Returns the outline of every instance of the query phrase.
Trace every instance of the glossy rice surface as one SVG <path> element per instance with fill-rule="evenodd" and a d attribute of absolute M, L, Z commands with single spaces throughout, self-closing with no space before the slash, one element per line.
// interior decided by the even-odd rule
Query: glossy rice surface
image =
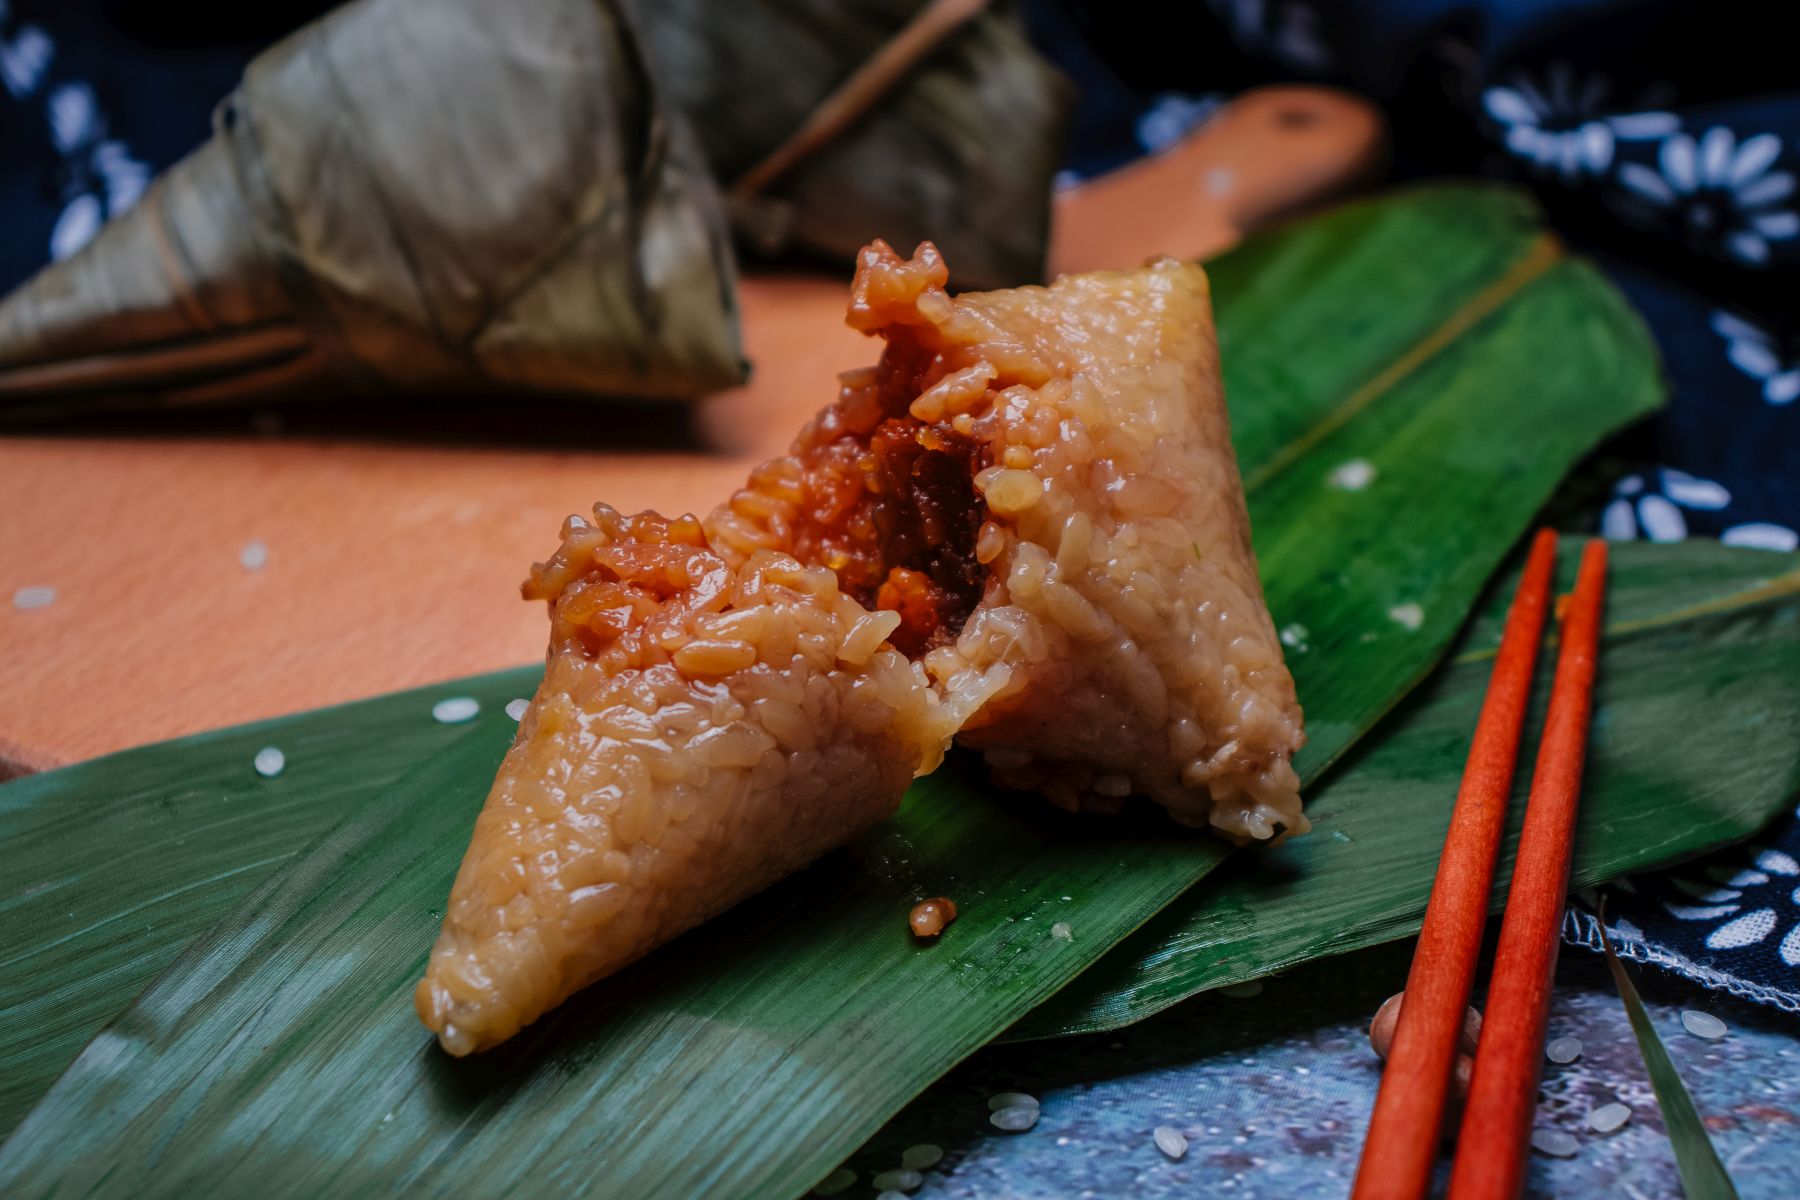
<path fill-rule="evenodd" d="M 888 343 L 877 368 L 848 373 L 840 399 L 803 431 L 792 454 L 765 467 L 707 524 L 714 543 L 730 556 L 768 545 L 794 546 L 826 562 L 851 561 L 856 578 L 878 578 L 895 563 L 865 564 L 869 535 L 848 534 L 837 487 L 840 463 L 854 460 L 895 421 L 969 465 L 978 527 L 970 540 L 980 595 L 952 633 L 938 628 L 921 653 L 935 687 L 967 715 L 959 740 L 983 751 L 1002 784 L 1039 791 L 1064 808 L 1116 808 L 1126 795 L 1149 795 L 1180 821 L 1252 841 L 1305 830 L 1291 757 L 1304 742 L 1301 712 L 1258 576 L 1221 385 L 1207 278 L 1200 266 L 1168 260 L 1141 269 L 1064 277 L 1053 285 L 948 297 L 944 264 L 928 245 L 906 261 L 878 242 L 862 254 L 849 321 Z"/>

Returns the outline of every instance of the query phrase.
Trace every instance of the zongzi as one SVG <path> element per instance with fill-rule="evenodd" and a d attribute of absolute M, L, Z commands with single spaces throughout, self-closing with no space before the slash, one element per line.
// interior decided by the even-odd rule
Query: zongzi
<path fill-rule="evenodd" d="M 1178 820 L 1242 840 L 1266 840 L 1306 828 L 1290 758 L 1304 740 L 1293 685 L 1262 598 L 1223 403 L 1205 273 L 1175 261 L 952 299 L 943 260 L 929 243 L 906 261 L 878 241 L 860 255 L 848 322 L 887 341 L 878 366 L 844 374 L 840 396 L 709 518 L 623 517 L 601 504 L 592 522 L 570 517 L 557 555 L 534 569 L 525 594 L 551 604 L 549 667 L 480 817 L 416 1000 L 422 1019 L 456 1055 L 494 1045 L 579 990 L 892 813 L 912 775 L 931 770 L 954 738 L 983 751 L 1001 783 L 1037 789 L 1062 807 L 1112 809 L 1133 793 L 1154 798 Z"/>
<path fill-rule="evenodd" d="M 880 96 L 852 125 L 757 189 L 754 249 L 802 251 L 835 265 L 850 265 L 861 247 L 877 236 L 905 246 L 934 236 L 955 268 L 957 287 L 1002 287 L 1044 280 L 1052 191 L 1074 93 L 1068 82 L 1030 46 L 1015 5 L 968 0 L 953 6 L 960 25 Z M 636 0 L 644 42 L 669 107 L 687 117 L 720 184 L 731 186 L 750 181 L 862 65 L 873 61 L 942 0 L 786 0 L 780 4 L 744 4 L 734 0 Z M 745 205 L 732 205 L 741 232 L 747 228 Z"/>
<path fill-rule="evenodd" d="M 684 122 L 666 110 L 623 0 L 355 0 L 295 34 L 252 61 L 240 88 L 219 107 L 213 139 L 165 173 L 142 200 L 71 259 L 52 265 L 0 304 L 0 410 L 62 411 L 96 405 L 260 400 L 294 391 L 537 391 L 688 398 L 742 381 L 745 371 L 738 342 L 734 267 L 715 186 Z"/>

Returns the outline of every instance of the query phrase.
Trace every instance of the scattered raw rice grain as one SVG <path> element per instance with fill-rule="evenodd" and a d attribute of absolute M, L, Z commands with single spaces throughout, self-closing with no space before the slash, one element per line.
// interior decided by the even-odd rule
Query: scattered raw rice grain
<path fill-rule="evenodd" d="M 1328 482 L 1335 488 L 1354 491 L 1366 488 L 1377 476 L 1376 468 L 1365 459 L 1352 459 L 1333 469 L 1328 476 Z"/>
<path fill-rule="evenodd" d="M 479 701 L 471 697 L 452 697 L 437 702 L 432 709 L 432 717 L 440 723 L 451 724 L 462 723 L 473 719 L 480 711 Z"/>
<path fill-rule="evenodd" d="M 1023 1132 L 1029 1130 L 1039 1121 L 1040 1109 L 1036 1104 L 1029 1105 L 1017 1105 L 1000 1109 L 990 1114 L 990 1122 L 995 1128 L 1008 1132 Z"/>
<path fill-rule="evenodd" d="M 1601 1106 L 1589 1112 L 1587 1122 L 1590 1129 L 1603 1134 L 1611 1133 L 1623 1127 L 1630 1119 L 1633 1114 L 1631 1109 L 1623 1103 L 1613 1102 Z"/>
<path fill-rule="evenodd" d="M 17 589 L 13 594 L 14 607 L 21 610 L 44 608 L 52 604 L 56 598 L 56 588 L 47 586 L 28 586 Z"/>
<path fill-rule="evenodd" d="M 240 563 L 246 570 L 255 571 L 262 569 L 268 561 L 268 547 L 262 540 L 252 540 L 244 545 L 240 551 L 239 558 Z"/>
<path fill-rule="evenodd" d="M 1573 1158 L 1579 1150 L 1579 1144 L 1576 1138 L 1564 1131 L 1553 1129 L 1535 1129 L 1530 1140 L 1532 1148 L 1550 1157 Z"/>
<path fill-rule="evenodd" d="M 1422 626 L 1424 615 L 1422 607 L 1418 603 L 1409 602 L 1392 607 L 1388 611 L 1388 615 L 1393 621 L 1409 631 L 1416 631 Z"/>
<path fill-rule="evenodd" d="M 813 1195 L 824 1196 L 832 1196 L 844 1192 L 857 1182 L 859 1176 L 855 1170 L 845 1167 L 840 1167 L 825 1177 L 813 1190 Z"/>
<path fill-rule="evenodd" d="M 1171 1160 L 1178 1160 L 1185 1156 L 1189 1146 L 1188 1139 L 1176 1128 L 1167 1125 L 1157 1126 L 1153 1133 L 1153 1138 L 1158 1149 Z"/>
<path fill-rule="evenodd" d="M 944 1156 L 944 1150 L 936 1144 L 922 1143 L 907 1148 L 902 1154 L 901 1163 L 904 1168 L 917 1171 L 927 1170 L 938 1164 Z"/>
<path fill-rule="evenodd" d="M 1579 1039 L 1571 1036 L 1564 1036 L 1553 1039 L 1546 1045 L 1545 1052 L 1547 1059 L 1551 1062 L 1565 1065 L 1576 1061 L 1583 1054 L 1583 1044 Z"/>
<path fill-rule="evenodd" d="M 1714 1040 L 1724 1037 L 1728 1033 L 1728 1028 L 1723 1021 L 1713 1015 L 1695 1010 L 1684 1010 L 1681 1014 L 1681 1021 L 1688 1032 L 1703 1039 Z"/>
<path fill-rule="evenodd" d="M 1032 1095 L 1020 1092 L 1003 1092 L 991 1096 L 988 1101 L 988 1107 L 991 1112 L 1011 1107 L 1025 1106 L 1038 1107 L 1039 1103 L 1038 1099 Z"/>
<path fill-rule="evenodd" d="M 872 1186 L 884 1192 L 910 1192 L 920 1187 L 923 1182 L 923 1177 L 919 1171 L 903 1167 L 878 1174 L 871 1180 Z"/>
<path fill-rule="evenodd" d="M 529 708 L 529 700 L 525 698 L 514 698 L 505 707 L 505 713 L 512 719 L 516 721 L 522 720 L 523 716 Z"/>
<path fill-rule="evenodd" d="M 266 778 L 273 778 L 281 774 L 285 766 L 285 754 L 278 748 L 272 746 L 261 749 L 255 756 L 253 761 L 255 772 Z"/>
<path fill-rule="evenodd" d="M 1068 923 L 1058 921 L 1051 926 L 1051 936 L 1056 939 L 1073 943 L 1072 927 Z"/>
<path fill-rule="evenodd" d="M 1234 998 L 1250 998 L 1261 994 L 1264 989 L 1264 983 L 1258 979 L 1225 986 L 1219 989 L 1222 995 Z"/>
<path fill-rule="evenodd" d="M 937 938 L 957 916 L 957 908 L 954 902 L 945 896 L 921 900 L 911 910 L 908 917 L 908 924 L 915 937 L 922 939 Z"/>

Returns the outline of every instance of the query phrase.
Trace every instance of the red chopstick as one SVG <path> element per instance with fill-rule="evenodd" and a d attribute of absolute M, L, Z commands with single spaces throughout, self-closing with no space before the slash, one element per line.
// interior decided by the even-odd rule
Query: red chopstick
<path fill-rule="evenodd" d="M 1556 534 L 1546 529 L 1536 535 L 1508 615 L 1460 786 L 1411 968 L 1354 1188 L 1352 1200 L 1418 1200 L 1427 1194 L 1460 1034 L 1477 961 L 1542 629 L 1548 608 L 1556 550 Z"/>
<path fill-rule="evenodd" d="M 1514 1200 L 1521 1193 L 1543 1053 L 1548 1006 L 1566 897 L 1576 815 L 1585 760 L 1604 597 L 1607 553 L 1605 542 L 1593 539 L 1585 546 L 1574 595 L 1562 630 L 1562 644 L 1511 886 L 1508 893 L 1479 1045 L 1448 1192 L 1448 1200 Z"/>

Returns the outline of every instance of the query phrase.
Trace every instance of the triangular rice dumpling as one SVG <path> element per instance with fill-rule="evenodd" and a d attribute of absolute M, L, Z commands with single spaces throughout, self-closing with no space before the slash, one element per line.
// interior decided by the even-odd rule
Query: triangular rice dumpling
<path fill-rule="evenodd" d="M 892 813 L 912 773 L 931 770 L 953 736 L 982 750 L 1001 783 L 1037 789 L 1065 808 L 1116 808 L 1127 795 L 1148 795 L 1182 822 L 1254 842 L 1305 830 L 1291 758 L 1304 739 L 1294 689 L 1261 594 L 1221 391 L 1206 276 L 1198 266 L 1166 260 L 1143 269 L 1066 277 L 1051 286 L 949 297 L 943 260 L 928 243 L 906 261 L 879 242 L 862 253 L 848 320 L 888 343 L 877 367 L 846 373 L 839 398 L 705 522 L 596 510 L 594 523 L 571 517 L 558 555 L 535 570 L 526 594 L 551 602 L 550 666 L 480 818 L 416 1001 L 422 1018 L 457 1055 L 496 1044 L 582 988 Z"/>
<path fill-rule="evenodd" d="M 742 380 L 731 255 L 713 183 L 682 122 L 667 115 L 621 0 L 355 0 L 259 56 L 219 112 L 213 139 L 160 177 L 144 199 L 70 260 L 53 265 L 0 304 L 0 407 L 61 411 L 98 403 L 200 404 L 308 390 L 530 390 L 687 398 Z"/>

